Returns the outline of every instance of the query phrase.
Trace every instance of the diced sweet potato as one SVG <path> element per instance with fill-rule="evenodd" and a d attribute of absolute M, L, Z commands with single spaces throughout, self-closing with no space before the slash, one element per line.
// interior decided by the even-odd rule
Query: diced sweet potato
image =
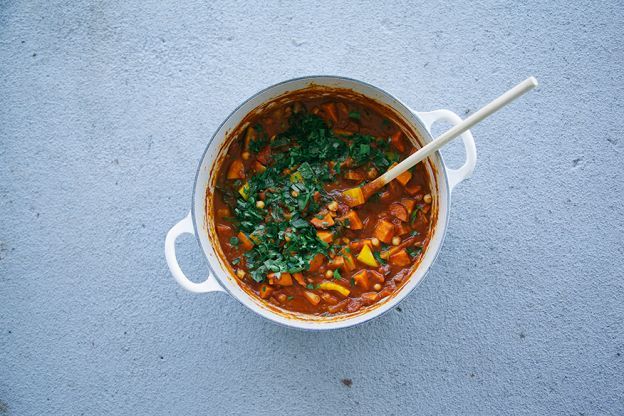
<path fill-rule="evenodd" d="M 390 205 L 389 210 L 390 214 L 402 221 L 406 223 L 409 219 L 409 216 L 406 208 L 401 204 L 397 202 L 395 202 Z"/>
<path fill-rule="evenodd" d="M 411 229 L 408 224 L 401 222 L 397 224 L 394 224 L 395 234 L 401 236 L 406 234 L 410 232 L 412 230 Z"/>
<path fill-rule="evenodd" d="M 352 207 L 358 206 L 364 204 L 365 200 L 361 187 L 356 187 L 343 192 L 343 196 L 346 204 Z"/>
<path fill-rule="evenodd" d="M 252 249 L 254 245 L 254 244 L 251 240 L 246 234 L 241 231 L 236 235 L 239 240 L 241 248 L 242 248 L 246 251 L 248 251 Z"/>
<path fill-rule="evenodd" d="M 262 299 L 266 299 L 270 297 L 274 290 L 274 289 L 266 284 L 262 284 L 259 290 L 260 296 Z"/>
<path fill-rule="evenodd" d="M 377 223 L 373 232 L 374 237 L 378 238 L 381 241 L 387 244 L 391 244 L 394 233 L 394 225 L 390 222 L 384 219 L 380 219 Z"/>
<path fill-rule="evenodd" d="M 343 267 L 346 272 L 350 272 L 354 270 L 356 266 L 355 260 L 352 254 L 346 252 L 342 254 L 344 261 Z"/>
<path fill-rule="evenodd" d="M 320 254 L 317 254 L 311 259 L 309 269 L 307 269 L 311 272 L 315 272 L 319 270 L 319 269 L 322 265 L 325 259 L 325 256 L 319 253 Z"/>
<path fill-rule="evenodd" d="M 245 179 L 245 172 L 244 165 L 242 159 L 237 158 L 232 161 L 229 167 L 227 174 L 227 179 L 233 180 L 234 179 Z"/>
<path fill-rule="evenodd" d="M 346 215 L 340 218 L 340 221 L 344 222 L 347 227 L 348 228 L 352 230 L 360 230 L 363 228 L 363 224 L 357 213 L 353 210 L 349 210 Z"/>
<path fill-rule="evenodd" d="M 292 276 L 298 284 L 302 286 L 306 286 L 306 284 L 302 273 L 298 272 L 293 274 Z"/>
<path fill-rule="evenodd" d="M 267 276 L 269 285 L 292 286 L 293 284 L 292 277 L 290 273 L 280 272 L 282 273 L 270 273 Z"/>
<path fill-rule="evenodd" d="M 371 267 L 378 267 L 378 264 L 369 246 L 368 245 L 364 245 L 364 246 L 359 254 L 357 258 L 358 261 L 363 262 L 362 263 Z"/>
<path fill-rule="evenodd" d="M 319 303 L 321 299 L 320 296 L 312 292 L 308 291 L 304 291 L 303 294 L 306 299 L 313 305 L 315 306 Z"/>
<path fill-rule="evenodd" d="M 390 256 L 389 259 L 390 264 L 401 267 L 404 267 L 410 265 L 411 261 L 409 255 L 405 249 L 403 249 L 399 251 Z"/>
<path fill-rule="evenodd" d="M 368 275 L 369 271 L 365 269 L 361 270 L 354 274 L 352 278 L 353 278 L 355 285 L 359 286 L 366 290 L 370 289 L 370 283 L 368 277 Z"/>
<path fill-rule="evenodd" d="M 263 164 L 256 160 L 252 165 L 252 167 L 253 171 L 257 173 L 261 173 L 265 171 L 267 168 Z"/>
<path fill-rule="evenodd" d="M 338 121 L 337 111 L 335 103 L 326 103 L 321 105 L 321 107 L 329 119 L 330 119 L 335 123 L 339 122 Z"/>
<path fill-rule="evenodd" d="M 329 262 L 328 267 L 333 270 L 337 269 L 345 267 L 344 266 L 344 258 L 341 256 L 337 256 Z"/>
<path fill-rule="evenodd" d="M 364 174 L 358 171 L 351 170 L 347 170 L 344 174 L 345 179 L 350 180 L 358 181 L 362 181 L 365 177 Z"/>
<path fill-rule="evenodd" d="M 406 209 L 408 212 L 408 214 L 411 214 L 416 205 L 416 201 L 412 199 L 408 198 L 402 198 L 400 202 Z"/>
<path fill-rule="evenodd" d="M 316 216 L 311 219 L 310 221 L 312 225 L 319 229 L 325 229 L 334 225 L 335 224 L 332 216 L 328 213 L 321 219 L 317 218 Z"/>
<path fill-rule="evenodd" d="M 405 150 L 405 143 L 403 142 L 402 135 L 401 131 L 398 131 L 392 135 L 391 138 L 391 144 L 400 152 L 404 152 Z"/>
<path fill-rule="evenodd" d="M 374 270 L 369 270 L 368 273 L 368 277 L 369 281 L 371 281 L 375 283 L 382 283 L 385 281 L 384 276 L 380 273 Z"/>
<path fill-rule="evenodd" d="M 399 175 L 396 179 L 401 185 L 405 186 L 410 180 L 412 176 L 412 173 L 408 170 Z"/>
<path fill-rule="evenodd" d="M 372 250 L 372 243 L 370 239 L 363 239 L 361 240 L 351 241 L 349 244 L 350 249 L 354 252 L 355 252 L 359 253 L 364 246 L 364 245 L 368 245 Z"/>
<path fill-rule="evenodd" d="M 379 299 L 379 295 L 375 292 L 366 292 L 361 295 L 362 300 L 364 300 L 364 303 L 368 305 L 375 303 Z"/>
<path fill-rule="evenodd" d="M 318 231 L 317 233 L 317 237 L 322 241 L 328 244 L 331 244 L 333 240 L 333 233 L 329 231 Z"/>

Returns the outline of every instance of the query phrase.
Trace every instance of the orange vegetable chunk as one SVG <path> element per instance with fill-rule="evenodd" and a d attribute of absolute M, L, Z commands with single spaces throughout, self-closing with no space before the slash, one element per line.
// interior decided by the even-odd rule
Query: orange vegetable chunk
<path fill-rule="evenodd" d="M 314 272 L 318 271 L 319 269 L 322 265 L 325 259 L 325 256 L 319 253 L 314 256 L 310 262 L 309 271 Z"/>
<path fill-rule="evenodd" d="M 409 182 L 412 176 L 412 173 L 408 170 L 404 172 L 397 177 L 396 180 L 404 186 Z"/>
<path fill-rule="evenodd" d="M 303 294 L 306 299 L 313 305 L 315 306 L 319 303 L 321 299 L 320 296 L 312 292 L 308 291 L 304 291 Z"/>
<path fill-rule="evenodd" d="M 292 277 L 293 277 L 298 284 L 302 286 L 306 286 L 306 284 L 302 273 L 300 272 L 296 272 L 298 273 L 293 273 Z"/>
<path fill-rule="evenodd" d="M 290 273 L 280 272 L 282 273 L 270 273 L 267 275 L 268 281 L 270 285 L 291 286 L 293 285 L 292 277 Z"/>
<path fill-rule="evenodd" d="M 369 271 L 365 269 L 366 270 L 361 270 L 356 273 L 352 277 L 356 285 L 360 286 L 361 287 L 366 290 L 370 290 L 370 283 L 368 278 L 369 272 Z"/>
<path fill-rule="evenodd" d="M 416 205 L 416 201 L 414 199 L 406 198 L 402 198 L 400 202 L 406 209 L 408 212 L 408 214 L 411 214 Z"/>
<path fill-rule="evenodd" d="M 391 244 L 394 233 L 394 224 L 384 219 L 380 219 L 377 223 L 374 230 L 373 235 L 381 241 L 387 244 Z"/>
<path fill-rule="evenodd" d="M 353 210 L 349 210 L 345 216 L 340 218 L 340 220 L 344 222 L 348 221 L 348 225 L 346 225 L 348 229 L 355 230 L 360 230 L 363 228 L 363 224 L 357 213 Z"/>
<path fill-rule="evenodd" d="M 274 289 L 267 285 L 268 284 L 263 284 L 260 288 L 259 290 L 260 296 L 262 299 L 266 299 L 270 297 L 274 290 Z"/>
<path fill-rule="evenodd" d="M 246 234 L 241 231 L 236 235 L 239 240 L 241 246 L 245 251 L 249 251 L 253 248 L 254 244 L 251 240 Z"/>
<path fill-rule="evenodd" d="M 317 218 L 316 216 L 314 217 L 310 220 L 311 224 L 320 229 L 325 229 L 334 225 L 335 224 L 332 216 L 328 213 L 321 219 Z"/>
<path fill-rule="evenodd" d="M 399 251 L 390 256 L 389 259 L 390 264 L 401 267 L 404 267 L 410 265 L 411 261 L 409 255 L 405 249 L 403 249 Z"/>
<path fill-rule="evenodd" d="M 391 138 L 391 144 L 400 152 L 404 152 L 405 150 L 405 145 L 402 139 L 401 135 L 402 135 L 401 131 L 398 131 L 392 135 Z"/>
<path fill-rule="evenodd" d="M 320 240 L 325 242 L 326 243 L 331 244 L 333 240 L 333 233 L 329 231 L 318 231 L 317 234 L 317 236 Z"/>

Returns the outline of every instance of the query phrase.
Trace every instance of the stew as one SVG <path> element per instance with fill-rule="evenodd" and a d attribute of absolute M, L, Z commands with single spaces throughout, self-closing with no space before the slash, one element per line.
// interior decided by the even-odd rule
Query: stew
<path fill-rule="evenodd" d="M 216 231 L 223 254 L 231 266 L 241 286 L 251 293 L 284 310 L 317 315 L 351 313 L 377 302 L 398 290 L 417 264 L 428 242 L 432 225 L 432 197 L 428 175 L 423 164 L 419 164 L 393 181 L 359 207 L 351 208 L 342 199 L 342 191 L 367 183 L 416 150 L 400 128 L 370 103 L 359 100 L 299 97 L 296 101 L 278 106 L 254 116 L 245 130 L 233 140 L 217 174 L 216 188 L 211 198 Z"/>

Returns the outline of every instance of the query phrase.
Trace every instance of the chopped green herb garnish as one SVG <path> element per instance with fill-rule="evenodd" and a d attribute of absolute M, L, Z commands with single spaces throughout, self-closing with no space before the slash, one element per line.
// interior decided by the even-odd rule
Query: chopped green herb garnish
<path fill-rule="evenodd" d="M 310 283 L 305 287 L 310 290 L 314 290 L 315 288 L 314 284 Z"/>
<path fill-rule="evenodd" d="M 230 244 L 234 246 L 238 246 L 240 242 L 238 238 L 234 236 L 230 238 Z"/>
<path fill-rule="evenodd" d="M 338 269 L 335 269 L 333 273 L 333 278 L 336 279 L 341 279 L 341 277 L 340 273 Z"/>
<path fill-rule="evenodd" d="M 422 251 L 422 247 L 418 246 L 410 246 L 412 247 L 408 247 L 406 250 L 410 256 L 411 258 L 418 256 Z"/>
<path fill-rule="evenodd" d="M 355 111 L 351 111 L 353 112 L 349 112 L 348 116 L 353 119 L 360 120 L 361 117 L 359 112 Z"/>

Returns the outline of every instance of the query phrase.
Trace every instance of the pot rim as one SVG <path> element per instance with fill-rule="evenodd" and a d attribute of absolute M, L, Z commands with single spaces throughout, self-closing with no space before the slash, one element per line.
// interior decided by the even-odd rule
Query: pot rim
<path fill-rule="evenodd" d="M 212 266 L 210 261 L 206 261 L 210 274 L 214 277 L 225 293 L 233 298 L 243 306 L 252 311 L 257 315 L 275 324 L 285 327 L 298 329 L 304 331 L 324 331 L 342 329 L 366 323 L 387 313 L 414 291 L 428 275 L 431 267 L 436 261 L 445 240 L 448 226 L 451 202 L 451 189 L 449 185 L 448 172 L 441 153 L 437 151 L 434 155 L 438 158 L 442 169 L 438 177 L 442 177 L 445 185 L 447 206 L 443 222 L 443 231 L 438 245 L 429 265 L 419 280 L 406 292 L 398 296 L 406 287 L 401 287 L 394 298 L 388 300 L 386 304 L 346 319 L 328 322 L 318 321 L 307 321 L 299 320 L 295 317 L 287 323 L 272 318 L 246 304 L 230 291 L 219 275 Z M 321 78 L 331 79 L 356 83 L 377 91 L 393 99 L 413 115 L 417 125 L 417 131 L 431 141 L 433 137 L 417 112 L 390 93 L 378 87 L 363 81 L 348 77 L 332 75 L 307 75 L 286 80 L 273 84 L 256 92 L 245 99 L 228 114 L 214 131 L 200 157 L 193 184 L 193 190 L 191 202 L 191 217 L 195 237 L 205 256 L 206 254 L 199 234 L 201 230 L 197 224 L 197 218 L 195 210 L 195 196 L 203 162 L 210 146 L 222 128 L 238 110 L 251 100 L 278 86 L 297 81 L 311 81 Z M 408 281 L 419 270 L 418 266 L 409 274 Z M 304 322 L 313 325 L 309 326 L 296 325 Z M 443 219 L 438 216 L 438 224 Z M 267 309 L 272 314 L 276 313 Z M 209 239 L 213 245 L 213 241 Z"/>

